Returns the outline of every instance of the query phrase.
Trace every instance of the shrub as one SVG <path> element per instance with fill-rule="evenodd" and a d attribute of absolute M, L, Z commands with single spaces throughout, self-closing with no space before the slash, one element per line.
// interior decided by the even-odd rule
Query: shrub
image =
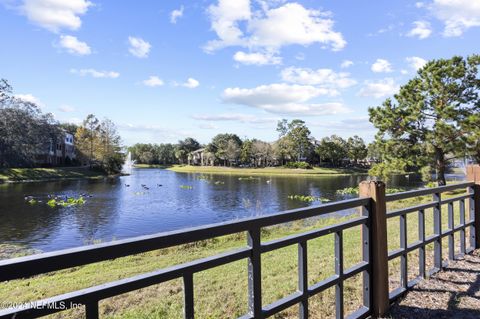
<path fill-rule="evenodd" d="M 288 162 L 285 166 L 286 168 L 301 169 L 312 169 L 312 167 L 309 163 L 305 162 Z"/>

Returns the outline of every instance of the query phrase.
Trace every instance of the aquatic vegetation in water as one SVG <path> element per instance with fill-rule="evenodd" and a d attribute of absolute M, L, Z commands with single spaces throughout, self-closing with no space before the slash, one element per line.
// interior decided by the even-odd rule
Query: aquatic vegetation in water
<path fill-rule="evenodd" d="M 349 188 L 340 189 L 336 191 L 336 194 L 339 195 L 358 195 L 359 191 L 359 188 L 357 187 L 347 187 Z"/>
<path fill-rule="evenodd" d="M 357 187 L 350 187 L 348 188 L 340 189 L 336 191 L 336 194 L 339 195 L 358 195 L 359 193 L 359 188 Z M 386 194 L 391 194 L 405 191 L 405 189 L 401 188 L 386 188 L 386 191 L 385 189 Z"/>
<path fill-rule="evenodd" d="M 221 181 L 215 181 L 214 184 L 217 185 L 222 185 L 226 183 L 222 181 Z"/>
<path fill-rule="evenodd" d="M 82 205 L 86 203 L 86 200 L 82 197 L 84 196 L 81 196 L 77 198 L 69 197 L 65 199 L 61 199 L 56 197 L 51 199 L 47 201 L 47 205 L 53 208 L 58 206 L 63 207 L 68 207 L 73 206 Z"/>
<path fill-rule="evenodd" d="M 180 188 L 183 189 L 189 190 L 193 189 L 193 186 L 187 185 L 180 185 Z"/>
<path fill-rule="evenodd" d="M 38 201 L 36 199 L 32 198 L 27 201 L 27 203 L 31 204 L 29 205 L 34 205 L 38 203 Z"/>
<path fill-rule="evenodd" d="M 259 180 L 261 179 L 256 177 L 250 176 L 248 177 L 240 177 L 237 179 L 241 181 L 244 180 Z"/>
<path fill-rule="evenodd" d="M 331 201 L 329 199 L 321 197 L 318 197 L 310 195 L 289 195 L 287 199 L 296 200 L 307 202 L 314 202 L 319 201 L 323 203 Z"/>
<path fill-rule="evenodd" d="M 212 179 L 212 177 L 205 175 L 199 175 L 201 176 L 197 176 L 196 179 L 200 180 L 204 180 L 208 181 L 208 180 Z"/>

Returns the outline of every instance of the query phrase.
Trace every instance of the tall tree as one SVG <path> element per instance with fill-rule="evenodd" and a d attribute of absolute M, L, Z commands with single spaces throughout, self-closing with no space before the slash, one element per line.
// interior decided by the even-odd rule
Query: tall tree
<path fill-rule="evenodd" d="M 305 159 L 309 155 L 312 150 L 311 136 L 310 135 L 311 133 L 304 121 L 298 119 L 294 119 L 289 122 L 285 119 L 277 122 L 277 130 L 279 133 L 281 139 L 287 139 L 285 142 L 285 140 L 280 144 L 283 146 L 289 146 L 291 149 L 284 149 L 285 153 L 289 153 L 298 161 Z"/>
<path fill-rule="evenodd" d="M 230 149 L 233 149 L 232 143 L 236 144 L 240 150 L 242 143 L 241 139 L 235 134 L 231 134 L 225 133 L 223 134 L 218 134 L 214 137 L 209 145 L 207 145 L 207 151 L 213 153 L 215 157 L 222 161 L 222 165 L 226 166 L 228 160 L 230 155 L 228 150 L 230 141 Z"/>
<path fill-rule="evenodd" d="M 320 162 L 327 160 L 331 162 L 333 166 L 339 166 L 342 159 L 346 157 L 348 153 L 347 142 L 342 138 L 336 135 L 331 136 L 322 138 L 320 142 L 315 151 L 320 156 Z"/>
<path fill-rule="evenodd" d="M 17 98 L 12 95 L 12 89 L 6 80 L 2 79 L 0 82 L 0 166 L 6 167 L 35 166 L 37 155 L 47 152 L 50 145 L 56 145 L 56 143 L 61 137 L 61 132 L 58 124 L 54 119 L 52 114 L 43 114 L 38 106 L 34 103 Z"/>
<path fill-rule="evenodd" d="M 85 158 L 88 162 L 91 167 L 95 158 L 95 153 L 98 146 L 99 138 L 99 131 L 100 127 L 99 125 L 99 121 L 93 114 L 89 114 L 83 122 L 83 123 L 77 130 L 75 137 L 76 147 L 79 152 L 81 157 Z"/>
<path fill-rule="evenodd" d="M 363 139 L 356 135 L 347 139 L 347 149 L 348 157 L 352 160 L 357 164 L 359 159 L 365 159 L 367 156 L 367 148 Z"/>
<path fill-rule="evenodd" d="M 186 163 L 188 159 L 189 154 L 194 151 L 200 148 L 201 147 L 199 142 L 193 138 L 188 137 L 188 138 L 179 141 L 176 147 L 176 149 L 175 154 L 181 163 Z"/>
<path fill-rule="evenodd" d="M 445 171 L 448 162 L 467 148 L 469 132 L 474 128 L 473 123 L 480 121 L 480 102 L 479 98 L 480 82 L 478 67 L 480 60 L 480 55 L 473 55 L 466 58 L 456 56 L 450 59 L 432 60 L 419 70 L 416 76 L 405 85 L 401 87 L 399 93 L 395 95 L 395 101 L 388 99 L 380 106 L 369 109 L 370 120 L 379 131 L 377 135 L 377 139 L 386 139 L 396 143 L 424 144 L 427 157 L 433 158 L 432 165 L 437 173 L 437 181 L 439 185 L 445 185 Z"/>
<path fill-rule="evenodd" d="M 124 162 L 124 157 L 121 151 L 121 139 L 117 131 L 115 124 L 109 119 L 105 119 L 100 122 L 93 114 L 89 114 L 77 131 L 75 135 L 75 140 L 77 151 L 77 155 L 88 161 L 91 167 L 95 166 L 103 170 L 109 174 L 114 174 L 119 173 Z"/>

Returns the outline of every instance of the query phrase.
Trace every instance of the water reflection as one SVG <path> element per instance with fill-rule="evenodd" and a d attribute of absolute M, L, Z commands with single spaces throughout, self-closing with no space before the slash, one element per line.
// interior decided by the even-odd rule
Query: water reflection
<path fill-rule="evenodd" d="M 47 251 L 83 245 L 94 240 L 106 241 L 236 219 L 273 213 L 315 204 L 287 199 L 288 195 L 300 194 L 327 198 L 331 200 L 339 200 L 343 198 L 336 194 L 336 190 L 357 185 L 366 176 L 335 176 L 311 177 L 265 176 L 244 179 L 231 175 L 182 174 L 160 169 L 134 169 L 132 175 L 119 178 L 96 181 L 70 181 L 5 185 L 0 187 L 0 243 L 23 244 L 29 247 Z M 50 194 L 76 196 L 80 194 L 92 194 L 84 206 L 51 208 L 43 202 L 32 206 L 23 200 L 26 195 L 45 197 Z M 402 176 L 392 181 L 392 185 L 413 185 L 412 177 Z M 193 188 L 181 188 L 182 185 Z"/>

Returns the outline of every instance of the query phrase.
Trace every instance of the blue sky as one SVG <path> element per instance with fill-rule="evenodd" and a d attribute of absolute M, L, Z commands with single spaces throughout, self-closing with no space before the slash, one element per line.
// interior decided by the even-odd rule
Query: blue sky
<path fill-rule="evenodd" d="M 376 132 L 368 123 L 367 108 L 380 105 L 384 99 L 394 94 L 426 60 L 477 53 L 480 36 L 480 1 L 469 0 L 383 1 L 345 1 L 325 0 L 319 1 L 245 0 L 195 1 L 0 0 L 0 38 L 2 45 L 0 52 L 0 77 L 9 80 L 18 96 L 35 101 L 47 112 L 52 112 L 59 121 L 79 122 L 89 113 L 115 121 L 126 145 L 138 142 L 173 142 L 191 135 L 206 144 L 216 133 L 231 132 L 243 137 L 255 137 L 270 141 L 276 139 L 276 121 L 282 118 L 305 120 L 316 138 L 336 134 L 346 137 L 357 134 L 370 141 Z"/>

